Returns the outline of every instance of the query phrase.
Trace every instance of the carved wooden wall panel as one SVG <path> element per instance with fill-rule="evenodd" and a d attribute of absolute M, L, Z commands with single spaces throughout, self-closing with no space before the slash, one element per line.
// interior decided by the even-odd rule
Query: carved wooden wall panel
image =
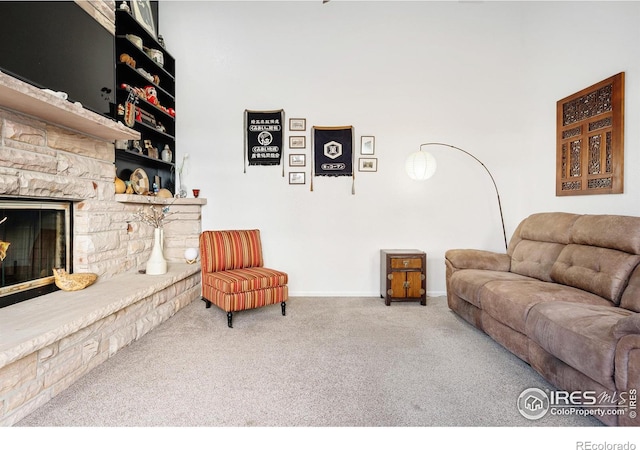
<path fill-rule="evenodd" d="M 557 102 L 557 142 L 556 165 L 556 196 L 623 193 L 624 152 L 624 71 L 561 100 Z"/>

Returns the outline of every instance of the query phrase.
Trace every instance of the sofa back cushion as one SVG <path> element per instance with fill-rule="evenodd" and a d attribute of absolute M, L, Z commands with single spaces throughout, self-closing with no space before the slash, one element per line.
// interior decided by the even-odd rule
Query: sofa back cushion
<path fill-rule="evenodd" d="M 511 271 L 518 274 L 535 278 L 545 281 L 551 281 L 551 269 L 558 256 L 566 244 L 570 242 L 572 226 L 580 216 L 576 214 L 557 212 L 532 214 L 521 222 L 513 235 L 508 248 L 508 253 L 512 258 Z"/>
<path fill-rule="evenodd" d="M 640 312 L 640 265 L 635 269 L 623 294 L 621 298 L 620 305 L 623 308 L 636 312 Z"/>
<path fill-rule="evenodd" d="M 640 217 L 623 216 L 615 215 L 583 215 L 576 220 L 571 231 L 571 243 L 580 244 L 615 249 L 632 254 L 640 254 Z"/>
<path fill-rule="evenodd" d="M 640 256 L 614 249 L 578 244 L 568 244 L 562 251 L 553 265 L 551 272 L 551 277 L 553 281 L 578 288 L 600 296 L 611 301 L 616 305 L 620 304 L 621 297 L 631 274 L 640 261 Z"/>
<path fill-rule="evenodd" d="M 551 270 L 557 258 L 565 246 L 564 244 L 548 242 L 541 242 L 524 239 L 518 243 L 513 252 L 511 259 L 511 272 L 545 281 L 552 281 L 551 276 Z"/>
<path fill-rule="evenodd" d="M 203 231 L 200 236 L 200 253 L 202 270 L 206 272 L 215 272 L 220 271 L 263 266 L 263 258 L 261 246 L 260 231 L 256 229 L 252 230 Z"/>

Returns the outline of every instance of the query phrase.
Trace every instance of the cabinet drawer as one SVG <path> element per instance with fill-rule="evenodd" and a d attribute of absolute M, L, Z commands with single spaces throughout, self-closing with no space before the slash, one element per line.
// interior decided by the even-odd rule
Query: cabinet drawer
<path fill-rule="evenodd" d="M 422 258 L 417 258 L 408 257 L 406 258 L 391 258 L 391 269 L 418 269 L 422 268 Z"/>

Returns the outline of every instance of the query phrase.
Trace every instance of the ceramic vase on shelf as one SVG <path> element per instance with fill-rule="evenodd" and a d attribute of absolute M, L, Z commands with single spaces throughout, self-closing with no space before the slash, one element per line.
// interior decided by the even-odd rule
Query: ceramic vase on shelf
<path fill-rule="evenodd" d="M 146 274 L 151 275 L 161 275 L 167 273 L 167 262 L 163 254 L 163 232 L 162 228 L 154 228 L 154 242 L 151 254 L 146 266 Z"/>

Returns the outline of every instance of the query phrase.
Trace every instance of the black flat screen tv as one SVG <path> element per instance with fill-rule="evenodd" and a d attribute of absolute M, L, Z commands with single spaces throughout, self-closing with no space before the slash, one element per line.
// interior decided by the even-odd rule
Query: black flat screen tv
<path fill-rule="evenodd" d="M 110 103 L 114 101 L 115 89 L 115 36 L 73 1 L 0 1 L 0 71 L 40 88 L 66 92 L 69 101 L 81 103 L 84 107 L 102 115 L 111 116 Z"/>

